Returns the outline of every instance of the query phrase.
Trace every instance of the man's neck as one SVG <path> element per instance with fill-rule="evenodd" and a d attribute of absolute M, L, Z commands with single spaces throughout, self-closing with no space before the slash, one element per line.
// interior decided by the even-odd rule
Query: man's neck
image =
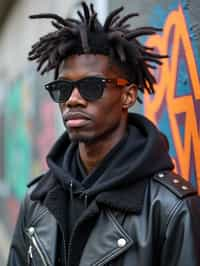
<path fill-rule="evenodd" d="M 90 173 L 104 158 L 109 152 L 121 139 L 124 136 L 125 132 L 125 128 L 119 135 L 114 137 L 115 136 L 111 135 L 107 138 L 103 138 L 91 143 L 82 143 L 84 142 L 79 143 L 79 146 L 80 158 L 84 166 L 87 173 Z"/>

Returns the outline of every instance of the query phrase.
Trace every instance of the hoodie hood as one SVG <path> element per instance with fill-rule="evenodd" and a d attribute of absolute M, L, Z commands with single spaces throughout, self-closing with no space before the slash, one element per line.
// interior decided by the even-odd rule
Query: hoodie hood
<path fill-rule="evenodd" d="M 159 172 L 173 169 L 173 165 L 168 153 L 168 143 L 166 137 L 147 119 L 143 116 L 138 114 L 129 114 L 127 134 L 121 140 L 105 157 L 92 173 L 84 178 L 82 182 L 78 181 L 77 177 L 73 170 L 74 160 L 78 149 L 78 145 L 70 142 L 67 132 L 64 133 L 56 143 L 47 157 L 47 161 L 50 171 L 65 190 L 69 190 L 73 185 L 73 193 L 80 193 L 87 194 L 88 197 L 93 197 L 102 192 L 125 188 L 140 181 L 149 179 L 155 174 Z"/>

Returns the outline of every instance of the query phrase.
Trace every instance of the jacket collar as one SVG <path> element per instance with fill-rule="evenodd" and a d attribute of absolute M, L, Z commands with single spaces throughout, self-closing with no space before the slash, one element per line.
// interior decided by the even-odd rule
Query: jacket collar
<path fill-rule="evenodd" d="M 113 209 L 124 212 L 139 213 L 141 212 L 143 204 L 145 191 L 148 182 L 148 178 L 142 180 L 128 186 L 117 188 L 112 190 L 99 193 L 95 199 L 98 205 L 106 206 Z M 56 181 L 57 181 L 50 172 L 49 172 L 29 184 L 28 187 L 34 186 L 33 190 L 31 194 L 31 199 L 34 201 L 44 201 L 47 196 L 51 190 L 55 190 Z"/>
<path fill-rule="evenodd" d="M 108 206 L 109 208 L 124 212 L 128 212 L 135 213 L 139 214 L 141 212 L 143 205 L 145 191 L 148 181 L 148 179 L 146 179 L 131 185 L 123 188 L 119 188 L 111 191 L 105 192 L 100 193 L 97 197 L 96 200 L 98 204 Z"/>

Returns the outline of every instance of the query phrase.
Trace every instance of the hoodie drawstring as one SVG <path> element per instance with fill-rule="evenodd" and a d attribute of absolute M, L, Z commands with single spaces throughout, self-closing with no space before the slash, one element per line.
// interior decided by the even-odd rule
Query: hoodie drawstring
<path fill-rule="evenodd" d="M 72 203 L 73 199 L 73 183 L 71 179 L 70 184 L 70 200 Z"/>
<path fill-rule="evenodd" d="M 84 204 L 85 210 L 87 208 L 88 200 L 88 195 L 86 193 L 84 196 Z"/>
<path fill-rule="evenodd" d="M 69 186 L 70 184 L 70 203 L 71 201 L 70 206 L 70 228 L 74 227 L 73 226 L 74 220 L 74 207 L 73 192 L 73 183 L 71 179 Z"/>
<path fill-rule="evenodd" d="M 70 184 L 70 195 L 71 207 L 73 211 L 73 202 L 74 198 L 73 193 L 73 182 L 71 179 L 69 186 Z M 86 209 L 88 206 L 88 195 L 86 193 L 82 192 L 82 196 L 81 194 L 80 198 L 84 197 L 84 208 Z"/>

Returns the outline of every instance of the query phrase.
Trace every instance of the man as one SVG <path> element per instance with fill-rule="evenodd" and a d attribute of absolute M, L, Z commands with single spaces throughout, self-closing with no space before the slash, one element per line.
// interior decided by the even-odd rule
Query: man
<path fill-rule="evenodd" d="M 139 99 L 137 91 L 153 93 L 155 80 L 150 69 L 161 63 L 162 56 L 154 53 L 151 48 L 145 47 L 138 41 L 137 37 L 155 33 L 158 29 L 150 27 L 131 29 L 127 19 L 138 15 L 134 13 L 121 18 L 120 13 L 123 8 L 116 9 L 107 18 L 103 27 L 99 22 L 93 6 L 88 7 L 86 3 L 82 3 L 83 12 L 78 12 L 80 20 L 62 18 L 54 14 L 42 14 L 30 16 L 33 18 L 50 18 L 56 30 L 40 39 L 32 48 L 28 59 L 37 60 L 38 68 L 42 74 L 51 70 L 55 70 L 55 80 L 45 85 L 53 100 L 59 104 L 62 118 L 67 130 L 56 143 L 47 157 L 49 171 L 30 183 L 26 198 L 22 204 L 11 247 L 8 265 L 44 265 L 87 266 L 92 265 L 159 266 L 200 266 L 200 260 L 200 201 L 195 190 L 182 178 L 172 173 L 173 165 L 168 153 L 168 144 L 166 139 L 151 122 L 141 115 L 128 113 L 128 109 Z"/>

